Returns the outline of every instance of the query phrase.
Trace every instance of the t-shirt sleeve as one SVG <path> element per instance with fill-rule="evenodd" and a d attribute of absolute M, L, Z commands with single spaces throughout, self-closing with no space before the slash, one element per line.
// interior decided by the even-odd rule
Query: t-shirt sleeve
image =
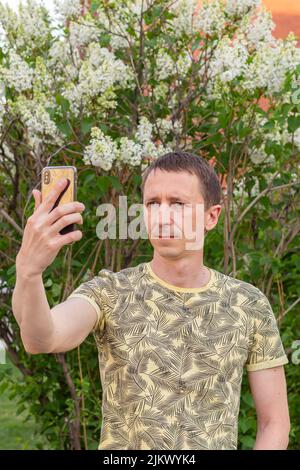
<path fill-rule="evenodd" d="M 110 271 L 106 269 L 102 269 L 104 270 L 99 271 L 98 275 L 93 277 L 92 279 L 82 283 L 66 298 L 82 298 L 89 302 L 94 308 L 97 314 L 97 318 L 92 330 L 93 333 L 97 331 L 103 331 L 105 324 L 105 310 L 104 305 L 108 286 L 108 282 Z"/>
<path fill-rule="evenodd" d="M 285 352 L 278 328 L 276 319 L 268 298 L 259 290 L 259 296 L 252 309 L 253 321 L 253 329 L 249 352 L 245 365 L 247 371 L 254 371 L 283 365 L 288 363 L 289 361 Z"/>

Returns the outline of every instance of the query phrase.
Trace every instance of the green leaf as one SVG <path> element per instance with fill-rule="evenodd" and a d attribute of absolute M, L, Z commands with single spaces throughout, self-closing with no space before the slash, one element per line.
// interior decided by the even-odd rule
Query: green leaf
<path fill-rule="evenodd" d="M 240 418 L 239 426 L 242 432 L 242 433 L 246 433 L 248 430 L 252 428 L 252 423 L 248 417 L 244 417 Z"/>
<path fill-rule="evenodd" d="M 132 177 L 134 184 L 139 185 L 141 184 L 142 180 L 142 179 L 141 175 L 135 175 Z"/>
<path fill-rule="evenodd" d="M 243 445 L 248 448 L 251 449 L 253 448 L 255 441 L 255 439 L 251 436 L 240 436 L 240 440 Z"/>
<path fill-rule="evenodd" d="M 49 277 L 45 283 L 44 282 L 44 287 L 47 287 L 45 288 L 50 287 L 51 287 L 53 283 L 53 282 Z"/>
<path fill-rule="evenodd" d="M 59 297 L 61 292 L 61 285 L 57 284 L 53 284 L 52 287 L 52 295 L 55 297 Z"/>
<path fill-rule="evenodd" d="M 26 408 L 24 405 L 25 404 L 21 404 L 16 410 L 16 414 L 18 415 L 22 413 Z"/>
<path fill-rule="evenodd" d="M 67 112 L 70 108 L 70 104 L 68 100 L 64 97 L 61 95 L 56 95 L 55 98 L 58 105 L 60 105 L 61 108 L 63 112 Z"/>
<path fill-rule="evenodd" d="M 111 183 L 108 175 L 103 175 L 99 177 L 98 177 L 96 182 L 96 186 L 98 190 L 100 190 L 101 195 L 107 193 L 111 185 Z"/>
<path fill-rule="evenodd" d="M 91 129 L 94 125 L 95 123 L 93 119 L 85 118 L 84 118 L 81 123 L 81 131 L 84 135 L 89 133 Z"/>
<path fill-rule="evenodd" d="M 92 0 L 91 4 L 90 9 L 91 14 L 95 13 L 97 10 L 99 6 L 99 2 L 94 0 Z"/>
<path fill-rule="evenodd" d="M 62 133 L 68 137 L 70 137 L 72 135 L 72 131 L 68 123 L 69 122 L 64 121 L 60 121 L 56 123 L 56 124 L 58 128 Z"/>
<path fill-rule="evenodd" d="M 300 126 L 300 116 L 290 116 L 288 119 L 288 128 L 289 132 L 290 132 L 294 133 Z"/>
<path fill-rule="evenodd" d="M 15 264 L 11 266 L 7 271 L 7 275 L 10 276 L 11 274 L 15 274 L 16 272 L 16 266 Z"/>
<path fill-rule="evenodd" d="M 2 395 L 5 390 L 6 390 L 8 386 L 8 382 L 2 382 L 0 385 L 0 395 Z"/>
<path fill-rule="evenodd" d="M 123 188 L 122 185 L 117 177 L 113 175 L 110 175 L 109 178 L 111 183 L 113 187 L 119 191 L 122 191 Z"/>
<path fill-rule="evenodd" d="M 242 395 L 243 402 L 245 402 L 248 406 L 253 407 L 254 405 L 253 397 L 252 396 L 250 392 L 247 392 Z"/>
<path fill-rule="evenodd" d="M 71 266 L 78 267 L 82 267 L 82 263 L 77 260 L 73 259 L 71 263 L 73 265 Z"/>

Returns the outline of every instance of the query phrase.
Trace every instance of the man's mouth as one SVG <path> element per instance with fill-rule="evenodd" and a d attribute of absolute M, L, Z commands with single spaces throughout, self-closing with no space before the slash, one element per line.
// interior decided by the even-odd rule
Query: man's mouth
<path fill-rule="evenodd" d="M 175 237 L 175 236 L 171 234 L 167 235 L 159 234 L 159 238 L 162 239 L 176 238 Z"/>

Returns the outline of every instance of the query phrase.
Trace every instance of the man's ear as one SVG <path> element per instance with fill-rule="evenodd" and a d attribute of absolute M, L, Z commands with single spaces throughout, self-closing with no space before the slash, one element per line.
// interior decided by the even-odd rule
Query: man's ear
<path fill-rule="evenodd" d="M 211 206 L 207 211 L 207 215 L 208 213 L 206 224 L 205 223 L 204 235 L 214 228 L 217 224 L 218 220 L 222 210 L 222 206 L 219 204 Z"/>

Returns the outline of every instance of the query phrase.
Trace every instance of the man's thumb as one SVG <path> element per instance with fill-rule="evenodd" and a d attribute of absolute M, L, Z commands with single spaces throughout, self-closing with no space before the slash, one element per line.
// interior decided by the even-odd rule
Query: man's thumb
<path fill-rule="evenodd" d="M 36 211 L 39 206 L 41 203 L 42 202 L 41 197 L 41 192 L 38 190 L 34 189 L 33 191 L 32 189 L 32 193 L 34 197 L 35 203 L 34 211 Z"/>

